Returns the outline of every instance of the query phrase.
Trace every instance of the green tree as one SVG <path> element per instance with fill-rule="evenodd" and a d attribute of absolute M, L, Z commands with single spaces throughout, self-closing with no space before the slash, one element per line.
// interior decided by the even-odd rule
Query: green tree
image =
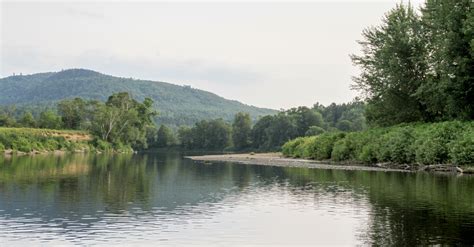
<path fill-rule="evenodd" d="M 15 117 L 16 107 L 14 106 L 8 106 L 4 107 L 0 107 L 0 126 L 10 127 L 14 127 L 16 125 L 16 121 Z"/>
<path fill-rule="evenodd" d="M 336 128 L 342 131 L 349 131 L 353 130 L 353 125 L 351 121 L 347 120 L 343 120 L 338 122 L 336 127 L 338 127 Z"/>
<path fill-rule="evenodd" d="M 305 134 L 305 136 L 314 136 L 324 133 L 325 131 L 324 129 L 318 126 L 311 126 Z"/>
<path fill-rule="evenodd" d="M 422 22 L 427 44 L 428 55 L 426 59 L 428 66 L 427 78 L 421 86 L 417 90 L 416 94 L 425 105 L 433 120 L 458 119 L 474 119 L 474 108 L 472 103 L 474 98 L 474 89 L 472 85 L 474 77 L 474 5 L 471 0 L 427 0 L 425 5 L 422 9 Z"/>
<path fill-rule="evenodd" d="M 259 119 L 253 127 L 252 130 L 251 134 L 252 146 L 255 148 L 260 148 L 258 149 L 264 148 L 269 146 L 268 143 L 268 137 L 266 129 L 267 130 L 272 124 L 274 116 L 268 115 Z"/>
<path fill-rule="evenodd" d="M 425 105 L 421 103 L 415 95 L 419 87 L 425 81 L 427 66 L 425 59 L 427 55 L 425 39 L 420 18 L 412 7 L 399 4 L 384 17 L 382 25 L 364 30 L 363 34 L 364 40 L 358 42 L 362 47 L 362 55 L 352 55 L 352 62 L 361 68 L 362 72 L 355 80 L 355 88 L 361 91 L 368 101 L 367 118 L 370 122 L 381 125 L 389 125 L 404 122 L 418 121 L 425 119 Z"/>
<path fill-rule="evenodd" d="M 181 126 L 178 130 L 178 138 L 180 143 L 183 147 L 188 149 L 193 148 L 193 132 L 191 128 L 185 126 Z"/>
<path fill-rule="evenodd" d="M 298 136 L 296 123 L 294 122 L 292 117 L 289 116 L 284 113 L 280 113 L 273 117 L 270 125 L 265 131 L 267 137 L 267 141 L 265 144 L 264 148 L 269 149 L 279 149 L 285 142 Z"/>
<path fill-rule="evenodd" d="M 28 112 L 25 112 L 19 121 L 19 123 L 22 127 L 26 127 L 35 128 L 36 126 L 36 121 L 34 117 L 30 111 L 26 111 Z"/>
<path fill-rule="evenodd" d="M 234 120 L 232 126 L 232 138 L 233 144 L 236 149 L 244 149 L 249 147 L 251 143 L 250 140 L 251 130 L 251 119 L 249 114 L 240 112 L 235 115 Z"/>
<path fill-rule="evenodd" d="M 61 120 L 61 117 L 55 112 L 51 110 L 46 110 L 42 112 L 41 111 L 38 122 L 38 126 L 41 128 L 54 129 L 59 129 L 61 128 L 63 124 Z"/>
<path fill-rule="evenodd" d="M 142 104 L 132 98 L 127 92 L 122 92 L 111 95 L 105 104 L 99 104 L 95 105 L 95 111 L 92 123 L 92 132 L 103 140 L 118 145 L 124 144 L 142 148 L 147 148 L 147 138 L 146 131 L 148 126 L 153 125 L 152 118 L 156 113 L 152 109 L 152 101 L 146 98 Z"/>
<path fill-rule="evenodd" d="M 296 135 L 299 136 L 304 136 L 306 132 L 309 128 L 311 126 L 323 126 L 323 118 L 321 114 L 321 113 L 303 106 L 303 107 L 294 108 L 287 111 L 288 115 L 294 118 L 295 123 L 296 127 Z"/>
<path fill-rule="evenodd" d="M 63 100 L 58 103 L 58 112 L 62 119 L 64 126 L 64 128 L 69 129 L 81 129 L 81 126 L 86 116 L 86 102 L 80 98 L 76 98 L 72 100 Z"/>
<path fill-rule="evenodd" d="M 169 128 L 165 125 L 161 125 L 157 133 L 157 137 L 156 144 L 157 147 L 166 147 L 174 145 L 176 142 L 174 135 L 171 129 Z"/>

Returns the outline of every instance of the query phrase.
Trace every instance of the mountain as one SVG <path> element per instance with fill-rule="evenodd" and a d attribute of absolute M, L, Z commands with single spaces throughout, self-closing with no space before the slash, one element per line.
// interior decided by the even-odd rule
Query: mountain
<path fill-rule="evenodd" d="M 226 120 L 231 120 L 236 112 L 247 112 L 255 119 L 259 116 L 277 113 L 275 110 L 256 107 L 244 104 L 234 100 L 229 100 L 212 93 L 187 86 L 180 86 L 164 82 L 132 79 L 116 77 L 85 69 L 69 69 L 58 72 L 42 73 L 27 75 L 17 75 L 0 79 L 0 105 L 15 105 L 19 108 L 53 107 L 59 100 L 78 97 L 86 99 L 106 100 L 112 93 L 127 91 L 136 99 L 141 101 L 146 97 L 153 99 L 158 112 L 157 123 L 177 126 L 182 125 L 191 125 L 200 120 L 207 119 L 222 118 Z"/>

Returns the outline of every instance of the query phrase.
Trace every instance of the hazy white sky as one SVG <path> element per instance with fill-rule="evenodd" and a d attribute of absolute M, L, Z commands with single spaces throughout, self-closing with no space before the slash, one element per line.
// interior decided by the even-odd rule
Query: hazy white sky
<path fill-rule="evenodd" d="M 27 74 L 73 68 L 85 68 L 117 76 L 165 81 L 180 85 L 184 84 L 216 93 L 226 98 L 238 100 L 248 104 L 278 109 L 302 105 L 311 105 L 317 102 L 328 104 L 332 102 L 342 103 L 352 100 L 358 93 L 350 90 L 351 79 L 358 71 L 350 61 L 349 54 L 360 52 L 356 40 L 361 39 L 361 31 L 367 26 L 379 24 L 383 15 L 399 1 L 327 1 L 292 3 L 252 2 L 216 3 L 113 2 L 108 1 L 99 3 L 85 2 L 64 3 L 58 2 L 1 2 L 0 78 L 16 73 Z M 416 6 L 420 1 L 410 1 Z"/>

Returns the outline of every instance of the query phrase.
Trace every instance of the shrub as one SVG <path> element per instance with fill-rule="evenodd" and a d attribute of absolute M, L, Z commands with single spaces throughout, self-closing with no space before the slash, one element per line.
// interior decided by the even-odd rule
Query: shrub
<path fill-rule="evenodd" d="M 325 133 L 315 137 L 308 145 L 309 158 L 320 160 L 329 159 L 331 158 L 331 154 L 333 149 L 334 143 L 345 136 L 345 133 L 337 132 L 333 132 L 329 133 Z"/>
<path fill-rule="evenodd" d="M 448 162 L 449 158 L 449 151 L 448 146 L 450 142 L 458 138 L 459 134 L 462 133 L 463 124 L 457 121 L 452 122 L 447 122 L 439 123 L 428 125 L 424 125 L 417 129 L 417 139 L 414 146 L 416 161 L 422 164 L 430 164 L 443 163 Z"/>
<path fill-rule="evenodd" d="M 4 152 L 5 148 L 5 147 L 1 142 L 0 144 L 0 152 Z"/>
<path fill-rule="evenodd" d="M 32 150 L 33 149 L 31 144 L 30 141 L 23 137 L 18 137 L 17 139 L 13 141 L 12 145 L 12 149 L 17 150 L 23 152 L 31 152 Z"/>
<path fill-rule="evenodd" d="M 384 128 L 376 128 L 364 131 L 351 133 L 329 132 L 317 136 L 298 138 L 287 142 L 283 147 L 284 154 L 288 156 L 309 158 L 321 160 L 329 158 L 336 161 L 348 160 L 369 163 L 383 162 L 410 163 L 418 162 L 424 164 L 446 163 L 451 161 L 457 164 L 465 165 L 474 164 L 474 136 L 474 122 L 466 122 L 452 121 L 429 124 L 408 124 Z"/>
<path fill-rule="evenodd" d="M 376 163 L 378 161 L 377 156 L 377 151 L 378 147 L 376 144 L 370 143 L 370 144 L 363 146 L 360 153 L 358 155 L 357 160 L 363 162 L 363 163 L 372 164 Z"/>
<path fill-rule="evenodd" d="M 378 150 L 377 159 L 380 161 L 390 161 L 398 163 L 411 163 L 414 161 L 415 155 L 413 150 L 413 146 L 415 139 L 413 135 L 414 130 L 413 127 L 406 126 L 404 127 L 396 127 L 391 130 L 381 137 L 379 144 L 380 145 Z"/>
<path fill-rule="evenodd" d="M 282 146 L 282 152 L 285 156 L 294 157 L 300 157 L 302 156 L 298 156 L 296 152 L 295 151 L 298 146 L 303 142 L 305 138 L 301 137 L 294 139 L 287 142 Z"/>
<path fill-rule="evenodd" d="M 470 131 L 464 133 L 466 134 L 451 143 L 450 144 L 449 155 L 453 163 L 457 165 L 467 165 L 474 166 L 474 131 Z"/>
<path fill-rule="evenodd" d="M 57 140 L 53 139 L 49 139 L 45 140 L 45 141 L 43 146 L 45 150 L 47 150 L 51 151 L 59 149 L 59 144 Z"/>
<path fill-rule="evenodd" d="M 110 151 L 112 148 L 111 144 L 107 142 L 100 140 L 96 140 L 96 145 L 95 145 L 97 150 L 104 152 Z"/>
<path fill-rule="evenodd" d="M 363 148 L 370 140 L 369 135 L 370 137 L 370 132 L 355 132 L 346 134 L 344 138 L 338 141 L 334 145 L 334 147 L 330 158 L 336 161 L 351 160 L 358 161 L 359 154 L 361 153 Z"/>

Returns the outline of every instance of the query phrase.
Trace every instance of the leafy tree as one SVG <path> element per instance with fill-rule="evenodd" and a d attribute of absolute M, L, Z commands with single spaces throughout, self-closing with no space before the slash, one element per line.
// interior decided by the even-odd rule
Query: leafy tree
<path fill-rule="evenodd" d="M 80 98 L 76 98 L 72 100 L 63 100 L 58 103 L 58 111 L 61 116 L 64 126 L 64 128 L 69 129 L 80 129 L 83 122 L 86 116 L 86 102 Z"/>
<path fill-rule="evenodd" d="M 131 98 L 129 94 L 125 92 L 122 92 L 111 95 L 105 104 L 97 104 L 95 110 L 92 123 L 92 132 L 103 140 L 112 143 L 119 145 L 122 144 L 128 144 L 137 147 L 147 148 L 147 142 L 146 131 L 148 126 L 153 125 L 152 118 L 156 113 L 152 109 L 152 101 L 146 98 L 142 104 Z"/>
<path fill-rule="evenodd" d="M 249 114 L 240 112 L 235 115 L 234 121 L 232 125 L 232 138 L 233 144 L 236 149 L 242 149 L 247 148 L 250 146 L 251 142 L 250 138 L 251 132 L 251 119 Z"/>
<path fill-rule="evenodd" d="M 174 135 L 171 129 L 169 128 L 165 125 L 161 125 L 157 133 L 157 137 L 156 146 L 159 147 L 166 147 L 174 145 L 176 142 Z"/>
<path fill-rule="evenodd" d="M 314 136 L 324 133 L 325 131 L 324 129 L 318 126 L 312 126 L 306 131 L 305 136 Z"/>
<path fill-rule="evenodd" d="M 282 145 L 289 140 L 294 138 L 298 136 L 296 123 L 292 119 L 292 118 L 283 113 L 280 113 L 273 117 L 271 125 L 265 131 L 267 137 L 267 141 L 264 147 L 270 149 L 278 149 Z"/>
<path fill-rule="evenodd" d="M 389 125 L 404 122 L 418 121 L 425 119 L 425 105 L 420 102 L 415 95 L 421 84 L 425 81 L 427 65 L 424 59 L 427 53 L 422 24 L 420 18 L 412 7 L 399 4 L 384 17 L 382 26 L 365 29 L 363 33 L 364 40 L 358 42 L 362 47 L 363 55 L 352 55 L 352 61 L 362 69 L 361 75 L 355 78 L 355 88 L 362 91 L 368 102 L 367 117 L 370 122 L 382 125 Z"/>
<path fill-rule="evenodd" d="M 217 119 L 208 121 L 204 120 L 198 122 L 191 128 L 185 127 L 181 127 L 178 131 L 178 135 L 181 145 L 186 148 L 193 149 L 223 150 L 231 144 L 231 126 L 225 122 L 221 119 Z"/>
<path fill-rule="evenodd" d="M 8 106 L 4 107 L 0 107 L 0 126 L 11 127 L 15 126 L 16 125 L 16 121 L 15 117 L 16 107 L 14 106 Z"/>
<path fill-rule="evenodd" d="M 422 9 L 422 22 L 425 32 L 427 52 L 426 60 L 428 65 L 427 78 L 415 93 L 426 106 L 428 112 L 433 120 L 456 119 L 474 119 L 474 108 L 472 104 L 474 97 L 474 90 L 472 83 L 474 76 L 474 17 L 473 4 L 471 0 L 427 0 L 425 5 Z"/>
<path fill-rule="evenodd" d="M 51 110 L 47 110 L 42 112 L 41 111 L 38 122 L 38 126 L 41 128 L 54 129 L 60 129 L 63 124 L 61 120 L 61 117 L 55 112 Z"/>
<path fill-rule="evenodd" d="M 297 107 L 299 108 L 294 108 L 287 111 L 287 114 L 294 118 L 295 123 L 296 127 L 296 135 L 299 136 L 304 136 L 306 132 L 309 128 L 311 126 L 318 126 L 322 127 L 323 125 L 323 119 L 322 114 L 318 112 L 308 108 L 309 107 Z"/>
<path fill-rule="evenodd" d="M 269 115 L 263 117 L 259 119 L 253 127 L 251 134 L 252 144 L 253 148 L 261 148 L 268 147 L 268 138 L 266 130 L 272 125 L 273 121 L 273 116 Z"/>
<path fill-rule="evenodd" d="M 35 128 L 36 126 L 36 121 L 34 117 L 31 112 L 27 111 L 28 112 L 25 112 L 19 121 L 19 123 L 22 127 L 26 127 Z"/>
<path fill-rule="evenodd" d="M 178 138 L 180 142 L 180 143 L 183 147 L 188 148 L 188 149 L 193 148 L 193 132 L 191 128 L 185 126 L 181 126 L 178 130 Z"/>
<path fill-rule="evenodd" d="M 351 131 L 353 128 L 353 123 L 348 120 L 343 120 L 338 122 L 336 127 L 340 130 L 343 131 Z"/>

